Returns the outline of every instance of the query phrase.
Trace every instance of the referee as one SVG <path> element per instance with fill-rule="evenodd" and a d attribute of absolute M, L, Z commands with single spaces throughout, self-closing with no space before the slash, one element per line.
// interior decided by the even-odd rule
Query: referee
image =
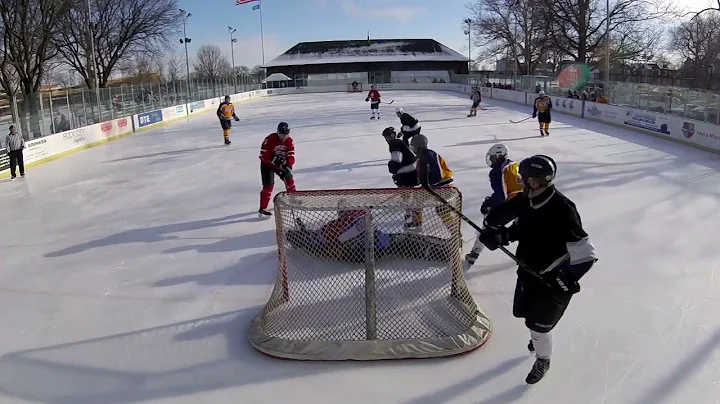
<path fill-rule="evenodd" d="M 10 133 L 6 137 L 6 147 L 10 160 L 11 180 L 16 179 L 16 167 L 18 164 L 21 177 L 25 177 L 25 173 L 23 151 L 25 144 L 23 137 L 19 134 L 17 132 L 14 125 L 9 126 Z"/>

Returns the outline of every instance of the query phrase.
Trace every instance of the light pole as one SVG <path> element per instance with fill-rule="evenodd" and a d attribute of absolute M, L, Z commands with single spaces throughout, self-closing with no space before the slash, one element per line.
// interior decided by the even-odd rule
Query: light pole
<path fill-rule="evenodd" d="M 604 93 L 605 97 L 610 97 L 610 1 L 606 0 L 606 47 L 605 80 L 605 84 Z"/>
<path fill-rule="evenodd" d="M 95 50 L 93 32 L 93 27 L 90 0 L 87 0 L 88 18 L 88 38 L 91 57 L 89 61 L 92 63 L 92 67 L 91 67 L 93 78 L 91 82 L 95 89 L 96 101 L 97 106 L 98 110 L 98 122 L 102 121 L 102 112 L 100 107 L 101 103 L 97 68 L 97 64 Z"/>
<path fill-rule="evenodd" d="M 465 34 L 468 35 L 468 72 L 469 76 L 470 76 L 472 69 L 471 45 L 472 26 L 473 20 L 469 18 L 468 18 L 464 20 L 464 22 L 468 26 L 466 30 L 465 29 Z"/>
<path fill-rule="evenodd" d="M 231 28 L 233 27 L 228 27 L 229 35 L 230 33 L 231 42 L 231 46 L 232 72 L 231 70 L 232 76 L 234 89 L 234 93 L 237 93 L 237 84 L 235 67 L 234 50 L 234 45 L 237 41 L 237 39 L 233 37 L 233 34 L 238 30 Z"/>
<path fill-rule="evenodd" d="M 183 19 L 183 32 L 184 38 L 180 39 L 180 43 L 184 45 L 185 49 L 186 67 L 186 83 L 188 95 L 187 96 L 188 103 L 192 93 L 190 86 L 190 74 L 189 65 L 188 44 L 192 40 L 186 36 L 186 25 L 187 21 L 191 16 L 192 14 L 183 9 L 179 9 Z"/>

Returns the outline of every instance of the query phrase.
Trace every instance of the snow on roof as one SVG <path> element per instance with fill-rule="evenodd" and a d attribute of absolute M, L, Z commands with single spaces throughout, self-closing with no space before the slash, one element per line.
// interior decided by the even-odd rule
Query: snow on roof
<path fill-rule="evenodd" d="M 278 81 L 287 81 L 292 80 L 291 78 L 286 75 L 282 73 L 274 73 L 269 76 L 260 82 L 262 82 L 262 83 Z"/>
<path fill-rule="evenodd" d="M 368 40 L 308 42 L 300 43 L 266 64 L 262 67 L 296 66 L 301 65 L 382 62 L 404 62 L 431 61 L 468 62 L 466 57 L 438 42 L 430 39 L 407 39 L 405 40 Z"/>

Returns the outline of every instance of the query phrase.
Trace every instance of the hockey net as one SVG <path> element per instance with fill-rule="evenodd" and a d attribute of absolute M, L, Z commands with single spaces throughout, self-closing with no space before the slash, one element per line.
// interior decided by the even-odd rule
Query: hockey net
<path fill-rule="evenodd" d="M 304 191 L 277 194 L 274 204 L 279 261 L 279 272 L 270 298 L 260 315 L 253 320 L 247 339 L 254 348 L 270 356 L 302 360 L 366 360 L 437 357 L 455 355 L 478 348 L 489 338 L 492 323 L 469 294 L 462 267 L 462 243 L 460 218 L 426 191 L 419 188 Z M 455 187 L 437 188 L 438 193 L 456 209 L 462 209 L 462 196 Z M 405 216 L 421 220 L 421 226 L 409 230 Z"/>
<path fill-rule="evenodd" d="M 363 87 L 362 83 L 348 83 L 348 92 L 361 92 L 363 91 Z"/>

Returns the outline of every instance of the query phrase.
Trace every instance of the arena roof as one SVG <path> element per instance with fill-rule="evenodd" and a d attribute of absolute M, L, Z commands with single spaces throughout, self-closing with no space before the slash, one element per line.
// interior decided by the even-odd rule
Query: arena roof
<path fill-rule="evenodd" d="M 351 40 L 337 41 L 303 42 L 297 44 L 281 55 L 267 63 L 263 67 L 272 67 L 323 64 L 358 63 L 389 62 L 425 62 L 430 61 L 467 62 L 467 57 L 432 39 L 374 39 L 372 40 Z"/>

